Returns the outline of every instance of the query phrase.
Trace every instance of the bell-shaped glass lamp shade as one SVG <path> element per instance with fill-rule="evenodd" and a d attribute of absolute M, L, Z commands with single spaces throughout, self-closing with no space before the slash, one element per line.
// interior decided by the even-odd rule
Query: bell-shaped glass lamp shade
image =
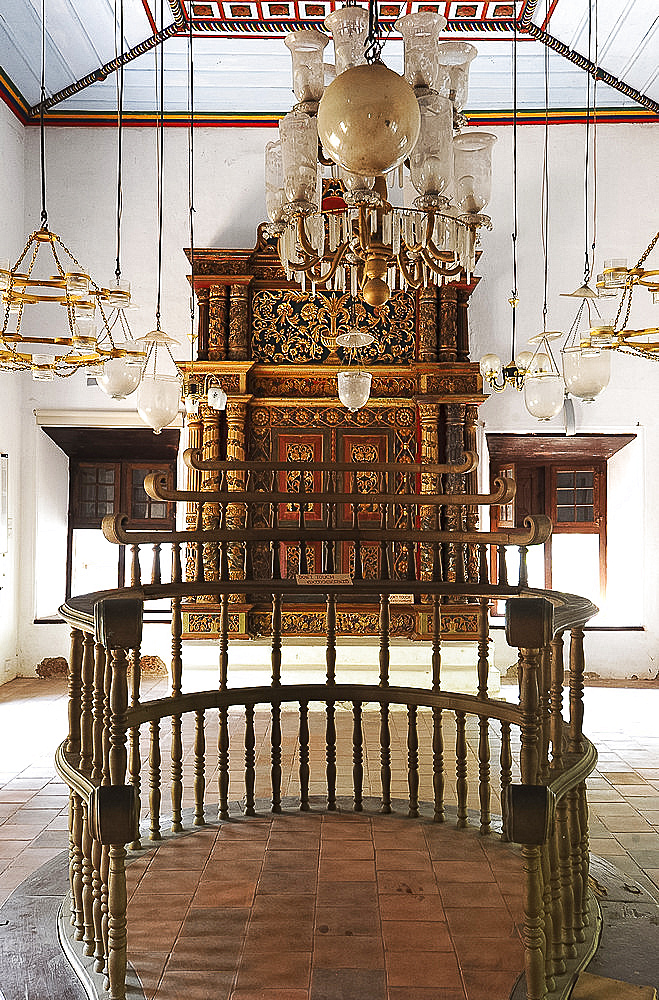
<path fill-rule="evenodd" d="M 292 62 L 293 90 L 298 102 L 318 102 L 322 96 L 324 89 L 323 51 L 329 40 L 325 35 L 314 29 L 302 29 L 288 34 L 284 42 L 291 52 Z"/>
<path fill-rule="evenodd" d="M 279 223 L 283 221 L 283 210 L 286 203 L 286 198 L 284 190 L 281 140 L 266 143 L 265 154 L 265 186 L 266 210 L 271 223 Z"/>
<path fill-rule="evenodd" d="M 497 140 L 493 134 L 482 132 L 456 134 L 453 140 L 454 172 L 455 181 L 454 188 L 454 202 L 464 213 L 475 214 L 480 213 L 488 204 L 491 196 L 492 176 L 491 158 L 493 145 Z"/>
<path fill-rule="evenodd" d="M 324 22 L 325 26 L 332 34 L 334 46 L 336 76 L 353 67 L 365 63 L 365 41 L 368 28 L 368 13 L 362 6 L 344 6 L 327 15 Z"/>
<path fill-rule="evenodd" d="M 452 127 L 453 119 L 451 103 L 448 99 L 437 94 L 431 94 L 419 99 L 421 122 L 419 138 L 410 157 L 410 174 L 413 185 L 421 196 L 440 195 L 451 185 L 453 174 Z"/>
<path fill-rule="evenodd" d="M 469 66 L 477 54 L 477 49 L 469 43 L 460 41 L 448 41 L 437 44 L 439 66 L 444 66 L 448 71 L 450 82 L 450 90 L 449 95 L 457 112 L 461 112 L 467 102 L 468 94 Z"/>
<path fill-rule="evenodd" d="M 530 414 L 539 420 L 546 421 L 556 416 L 561 410 L 564 398 L 564 383 L 561 376 L 552 371 L 526 375 L 524 382 L 524 400 L 526 408 Z"/>
<path fill-rule="evenodd" d="M 137 410 L 140 417 L 157 434 L 174 420 L 178 413 L 181 401 L 181 378 L 176 375 L 164 375 L 156 372 L 143 375 L 140 383 L 137 400 Z"/>
<path fill-rule="evenodd" d="M 589 348 L 583 349 L 578 346 L 563 349 L 563 363 L 565 383 L 567 388 L 570 393 L 586 402 L 591 402 L 608 386 L 610 379 L 610 351 Z"/>
<path fill-rule="evenodd" d="M 404 75 L 409 84 L 414 87 L 437 89 L 438 63 L 437 54 L 437 46 L 440 32 L 445 28 L 447 21 L 443 15 L 429 11 L 418 11 L 397 19 L 394 26 L 402 34 L 404 45 Z"/>
<path fill-rule="evenodd" d="M 341 402 L 350 412 L 355 412 L 365 405 L 369 399 L 372 380 L 371 373 L 360 370 L 345 370 L 337 373 L 338 395 Z"/>
<path fill-rule="evenodd" d="M 336 78 L 326 89 L 318 109 L 318 133 L 325 153 L 337 164 L 350 172 L 366 176 L 380 176 L 403 162 L 410 154 L 418 139 L 420 127 L 420 114 L 417 100 L 412 89 L 404 79 L 381 63 L 360 65 L 347 70 Z"/>
<path fill-rule="evenodd" d="M 317 140 L 316 119 L 302 112 L 290 112 L 280 122 L 279 129 L 281 145 L 284 192 L 289 203 L 304 208 L 312 207 L 315 203 L 317 183 Z"/>
<path fill-rule="evenodd" d="M 137 389 L 141 378 L 141 365 L 133 358 L 122 356 L 107 359 L 102 365 L 101 372 L 97 377 L 97 384 L 110 398 L 120 400 L 125 398 Z"/>
<path fill-rule="evenodd" d="M 498 379 L 502 371 L 502 362 L 498 356 L 490 353 L 483 356 L 479 363 L 480 372 L 482 377 L 487 380 L 494 379 Z"/>

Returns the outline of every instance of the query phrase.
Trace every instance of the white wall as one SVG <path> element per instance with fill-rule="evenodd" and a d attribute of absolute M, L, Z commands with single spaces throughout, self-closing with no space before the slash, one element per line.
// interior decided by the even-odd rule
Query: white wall
<path fill-rule="evenodd" d="M 0 684 L 16 675 L 18 636 L 17 539 L 21 528 L 22 462 L 19 380 L 10 374 L 0 373 L 0 394 L 2 418 L 0 422 L 0 452 L 8 454 L 8 491 L 9 541 L 8 553 L 0 556 L 0 648 Z M 15 260 L 22 248 L 24 237 L 23 181 L 24 175 L 23 147 L 24 128 L 0 101 L 0 188 L 3 193 L 0 199 L 0 228 L 1 240 L 0 255 Z"/>
<path fill-rule="evenodd" d="M 588 640 L 588 667 L 601 673 L 646 676 L 657 672 L 654 658 L 659 636 L 659 589 L 655 567 L 659 553 L 659 527 L 652 513 L 659 501 L 659 424 L 655 404 L 659 379 L 659 368 L 645 361 L 614 356 L 612 384 L 598 402 L 578 410 L 578 431 L 637 432 L 639 440 L 612 462 L 610 477 L 613 559 L 635 582 L 644 632 L 592 633 Z M 114 271 L 115 134 L 112 130 L 54 129 L 47 132 L 48 206 L 50 225 L 95 277 L 108 278 Z M 263 149 L 272 129 L 196 129 L 195 241 L 198 246 L 252 247 L 265 211 L 263 188 Z M 653 202 L 659 146 L 659 130 L 654 126 L 598 126 L 598 265 L 604 257 L 623 256 L 636 260 L 659 225 Z M 549 328 L 567 329 L 574 311 L 574 301 L 558 297 L 580 285 L 583 272 L 583 126 L 570 125 L 551 127 Z M 508 359 L 510 349 L 511 233 L 511 129 L 496 128 L 493 199 L 489 209 L 495 230 L 482 236 L 481 280 L 470 307 L 472 359 L 491 349 Z M 136 307 L 131 319 L 135 336 L 154 327 L 156 276 L 155 131 L 129 128 L 125 131 L 123 276 L 132 282 Z M 162 327 L 183 341 L 178 355 L 186 357 L 189 325 L 187 263 L 181 248 L 188 245 L 187 138 L 184 128 L 166 131 L 164 255 Z M 519 348 L 541 328 L 543 258 L 540 231 L 540 195 L 543 131 L 539 125 L 519 129 Z M 116 405 L 77 376 L 64 382 L 44 383 L 6 377 L 13 393 L 22 381 L 21 421 L 31 453 L 36 456 L 34 409 L 132 409 L 131 400 Z M 25 583 L 21 608 L 21 670 L 29 674 L 42 656 L 67 653 L 68 637 L 65 626 L 33 626 L 35 584 L 24 566 Z M 521 398 L 511 390 L 490 399 L 480 408 L 486 432 L 560 430 L 559 421 L 541 426 L 525 412 Z M 38 130 L 28 129 L 25 138 L 26 217 L 23 231 L 28 234 L 39 222 Z M 618 512 L 628 497 L 645 499 L 643 521 L 636 514 L 631 527 L 632 544 Z M 638 325 L 658 322 L 646 293 L 635 308 Z M 24 497 L 37 489 L 36 469 L 28 469 L 21 482 Z M 34 537 L 34 519 L 21 534 L 27 549 Z M 6 114 L 0 125 L 20 137 L 20 127 L 8 124 Z M 42 468 L 38 489 L 48 489 L 47 476 Z M 20 189 L 20 170 L 14 170 L 15 183 Z M 0 209 L 8 212 L 7 198 Z"/>

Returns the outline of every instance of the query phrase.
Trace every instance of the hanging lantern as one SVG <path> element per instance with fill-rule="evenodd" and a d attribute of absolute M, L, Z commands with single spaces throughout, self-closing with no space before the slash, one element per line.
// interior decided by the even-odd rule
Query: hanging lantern
<path fill-rule="evenodd" d="M 524 380 L 524 402 L 529 413 L 539 420 L 546 421 L 556 416 L 560 411 L 563 405 L 564 395 L 564 384 L 562 378 L 555 372 L 540 372 L 527 375 Z"/>
<path fill-rule="evenodd" d="M 338 395 L 341 402 L 351 412 L 356 412 L 366 404 L 370 396 L 372 377 L 371 373 L 361 370 L 345 370 L 337 373 Z"/>
<path fill-rule="evenodd" d="M 141 363 L 134 357 L 124 355 L 109 358 L 102 364 L 100 372 L 97 376 L 97 385 L 111 398 L 120 400 L 125 398 L 136 390 L 140 382 L 141 376 Z"/>
<path fill-rule="evenodd" d="M 137 400 L 137 410 L 140 417 L 157 434 L 174 420 L 178 413 L 181 401 L 182 380 L 171 353 L 171 345 L 178 343 L 161 330 L 157 328 L 135 342 L 139 345 L 143 344 L 148 346 L 148 352 L 139 388 Z"/>
<path fill-rule="evenodd" d="M 586 402 L 591 402 L 608 386 L 610 379 L 610 354 L 608 350 L 589 347 L 575 346 L 563 349 L 563 366 L 565 382 L 567 389 L 570 393 Z"/>

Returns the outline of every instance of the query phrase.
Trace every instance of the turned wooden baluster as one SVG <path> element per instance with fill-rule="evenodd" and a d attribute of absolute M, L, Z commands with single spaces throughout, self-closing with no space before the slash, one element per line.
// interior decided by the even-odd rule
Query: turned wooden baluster
<path fill-rule="evenodd" d="M 479 746 L 478 750 L 479 766 L 479 793 L 480 815 L 480 835 L 488 835 L 491 831 L 491 776 L 490 761 L 491 757 L 489 735 L 489 720 L 487 716 L 479 716 Z"/>
<path fill-rule="evenodd" d="M 563 702 L 563 685 L 564 673 L 563 650 L 563 631 L 555 635 L 551 642 L 551 686 L 550 709 L 550 726 L 552 749 L 552 767 L 558 771 L 562 768 L 563 760 L 562 752 L 563 746 L 563 720 L 562 716 Z"/>
<path fill-rule="evenodd" d="M 103 725 L 106 658 L 104 646 L 98 641 L 95 646 L 94 682 L 92 737 L 93 750 L 92 773 L 92 781 L 96 784 L 100 784 L 103 776 Z M 104 948 L 102 924 L 102 907 L 103 881 L 101 871 L 103 850 L 99 840 L 94 840 L 92 844 L 92 880 L 94 936 L 95 940 L 94 955 L 94 971 L 101 973 L 104 967 Z"/>
<path fill-rule="evenodd" d="M 387 814 L 391 812 L 391 744 L 389 710 L 389 703 L 383 700 L 380 704 L 380 768 L 382 799 L 381 812 Z M 386 689 L 389 685 L 390 667 L 390 603 L 388 594 L 380 594 L 379 634 L 379 686 Z M 387 543 L 382 540 L 380 554 L 381 578 L 386 581 L 390 575 L 389 556 Z M 386 528 L 387 509 L 383 504 L 381 511 L 382 528 Z"/>
<path fill-rule="evenodd" d="M 567 796 L 568 804 L 568 825 L 570 840 L 570 866 L 572 874 L 574 906 L 574 916 L 573 925 L 576 942 L 583 943 L 585 939 L 584 924 L 583 916 L 584 912 L 588 885 L 583 882 L 582 849 L 582 843 L 580 821 L 579 796 L 578 787 L 570 790 Z"/>
<path fill-rule="evenodd" d="M 486 585 L 490 582 L 489 577 L 489 570 L 487 556 L 487 545 L 483 543 L 479 543 L 478 547 L 479 557 L 479 575 L 478 582 L 482 585 Z"/>
<path fill-rule="evenodd" d="M 456 584 L 464 584 L 466 580 L 465 551 L 465 546 L 461 541 L 455 544 L 455 580 Z M 456 507 L 457 530 L 463 531 L 463 516 L 464 510 L 462 506 Z"/>
<path fill-rule="evenodd" d="M 590 917 L 588 896 L 589 876 L 589 838 L 587 792 L 586 783 L 582 782 L 578 788 L 578 809 L 581 838 L 581 873 L 583 890 L 582 897 L 582 915 L 584 926 L 590 924 Z"/>
<path fill-rule="evenodd" d="M 524 934 L 526 985 L 526 1000 L 544 1000 L 546 995 L 545 984 L 545 960 L 546 946 L 544 930 L 544 906 L 542 884 L 541 847 L 522 845 L 521 851 L 526 881 Z"/>
<path fill-rule="evenodd" d="M 109 845 L 108 899 L 108 975 L 110 1000 L 125 1000 L 125 984 L 127 963 L 126 950 L 127 941 L 126 920 L 127 896 L 125 870 L 126 849 L 124 843 Z M 124 648 L 112 648 L 111 670 L 112 676 L 110 697 L 111 709 L 111 727 L 109 756 L 110 780 L 112 785 L 123 785 L 126 777 L 127 763 L 126 738 L 126 713 L 128 705 L 128 694 L 127 677 L 128 659 Z"/>
<path fill-rule="evenodd" d="M 273 697 L 271 708 L 271 763 L 272 813 L 281 813 L 281 781 L 282 777 L 281 758 L 281 704 Z M 272 600 L 271 646 L 272 684 L 273 689 L 278 689 L 281 684 L 282 642 L 282 599 L 281 594 L 273 593 Z M 277 580 L 281 579 L 280 566 L 279 541 L 272 541 L 272 580 Z M 274 518 L 277 527 L 277 514 L 275 509 Z"/>
<path fill-rule="evenodd" d="M 86 632 L 83 641 L 83 652 L 81 676 L 80 771 L 90 777 L 93 764 L 93 712 L 95 647 L 94 636 Z M 82 815 L 81 863 L 82 867 L 82 898 L 84 954 L 91 957 L 94 953 L 95 939 L 93 909 L 94 905 L 93 882 L 92 838 L 90 832 L 87 804 L 83 803 Z"/>
<path fill-rule="evenodd" d="M 511 746 L 511 724 L 508 722 L 501 722 L 500 774 L 501 802 L 501 806 L 503 825 L 501 836 L 501 840 L 505 842 L 509 839 L 506 833 L 507 815 L 507 789 L 512 783 L 512 766 L 513 760 Z"/>
<path fill-rule="evenodd" d="M 308 712 L 308 703 L 305 701 L 301 701 L 299 711 L 299 770 L 300 792 L 300 811 L 309 811 L 310 807 L 309 802 L 309 779 L 310 775 L 309 760 L 309 735 Z"/>
<path fill-rule="evenodd" d="M 194 581 L 197 582 L 204 582 L 204 544 L 202 540 L 198 540 L 195 544 Z M 197 504 L 196 520 L 194 528 L 195 532 L 200 533 L 203 528 L 203 514 L 204 502 L 202 501 Z"/>
<path fill-rule="evenodd" d="M 505 545 L 497 545 L 497 552 L 498 560 L 497 558 L 498 576 L 497 583 L 501 586 L 507 586 L 508 584 L 507 568 L 506 553 L 506 549 Z"/>
<path fill-rule="evenodd" d="M 362 704 L 359 702 L 353 702 L 353 766 L 352 773 L 353 777 L 354 811 L 361 812 L 363 808 L 363 745 L 362 722 Z"/>
<path fill-rule="evenodd" d="M 528 571 L 527 560 L 528 548 L 525 546 L 518 546 L 519 558 L 519 562 L 518 583 L 519 587 L 524 588 L 528 587 Z"/>
<path fill-rule="evenodd" d="M 418 751 L 417 708 L 413 705 L 408 705 L 408 726 L 407 739 L 408 761 L 408 784 L 409 796 L 408 817 L 415 818 L 419 816 L 418 800 L 419 779 L 418 760 Z"/>
<path fill-rule="evenodd" d="M 205 732 L 205 714 L 203 710 L 195 711 L 194 761 L 194 814 L 193 825 L 198 826 L 205 825 L 204 803 L 205 793 L 205 751 L 206 747 Z"/>
<path fill-rule="evenodd" d="M 254 704 L 246 704 L 245 709 L 245 815 L 250 816 L 256 815 L 255 808 L 255 741 L 254 718 Z"/>
<path fill-rule="evenodd" d="M 553 906 L 550 861 L 548 844 L 544 844 L 541 848 L 540 856 L 543 893 L 543 922 L 545 965 L 545 984 L 547 992 L 553 992 L 555 985 L 555 969 L 553 957 L 553 943 L 554 939 L 553 920 Z"/>
<path fill-rule="evenodd" d="M 584 748 L 583 737 L 583 714 L 584 670 L 585 666 L 584 655 L 584 627 L 576 627 L 571 630 L 570 655 L 570 713 L 569 736 L 569 748 L 571 752 L 582 753 Z"/>
<path fill-rule="evenodd" d="M 129 781 L 135 790 L 138 816 L 141 812 L 141 764 L 140 741 L 140 727 L 131 727 L 129 731 L 128 766 Z M 130 658 L 131 670 L 131 698 L 130 702 L 131 708 L 138 707 L 140 700 L 141 672 L 140 661 L 140 647 L 132 649 Z M 130 845 L 131 850 L 138 850 L 141 846 L 138 826 L 138 836 Z"/>
<path fill-rule="evenodd" d="M 566 966 L 564 954 L 564 944 L 563 909 L 561 895 L 561 884 L 558 840 L 559 842 L 559 830 L 558 825 L 555 821 L 553 830 L 549 840 L 549 866 L 551 885 L 552 931 L 553 935 L 552 948 L 552 957 L 555 976 L 561 976 L 566 970 Z"/>
<path fill-rule="evenodd" d="M 171 793 L 172 815 L 171 830 L 174 834 L 183 830 L 182 819 L 183 769 L 182 720 L 181 714 L 173 716 L 171 721 L 172 727 L 170 756 L 171 760 Z M 180 697 L 182 689 L 182 630 L 181 597 L 173 597 L 171 603 L 171 642 L 172 698 Z M 173 543 L 172 548 L 172 583 L 176 584 L 181 582 L 182 572 L 179 543 Z"/>
<path fill-rule="evenodd" d="M 539 750 L 538 717 L 539 701 L 538 678 L 540 650 L 521 648 L 519 663 L 521 669 L 520 684 L 520 704 L 522 712 L 521 731 L 520 764 L 521 781 L 526 784 L 537 784 L 539 775 Z"/>
<path fill-rule="evenodd" d="M 131 552 L 131 572 L 130 577 L 131 583 L 131 587 L 141 587 L 141 573 L 139 544 L 133 544 L 130 546 Z"/>
<path fill-rule="evenodd" d="M 71 923 L 75 928 L 75 939 L 82 940 L 84 932 L 83 898 L 82 891 L 82 857 L 83 805 L 80 796 L 71 790 L 69 797 L 69 877 L 71 889 Z M 68 685 L 68 713 L 69 731 L 66 746 L 67 756 L 74 767 L 79 767 L 81 742 L 80 737 L 82 712 L 81 707 L 83 646 L 83 633 L 78 629 L 71 629 L 71 636 Z"/>
<path fill-rule="evenodd" d="M 152 567 L 151 584 L 158 586 L 161 584 L 161 543 L 157 543 L 153 545 L 153 560 Z"/>
<path fill-rule="evenodd" d="M 467 806 L 468 791 L 467 774 L 466 716 L 464 712 L 455 711 L 456 721 L 456 786 L 457 808 L 457 828 L 466 828 L 468 815 Z"/>
<path fill-rule="evenodd" d="M 441 708 L 433 708 L 432 712 L 433 722 L 433 740 L 432 744 L 433 760 L 433 781 L 434 813 L 433 818 L 435 822 L 444 822 L 445 818 L 444 797 L 445 783 L 444 760 L 443 716 Z"/>
<path fill-rule="evenodd" d="M 575 900 L 573 886 L 571 859 L 571 849 L 567 797 L 563 796 L 558 801 L 556 809 L 556 823 L 560 877 L 560 888 L 562 905 L 563 927 L 563 953 L 566 960 L 576 958 L 577 954 L 574 924 L 575 916 Z"/>
<path fill-rule="evenodd" d="M 336 811 L 336 739 L 335 702 L 331 699 L 326 702 L 326 771 L 327 793 L 327 808 L 331 811 Z M 328 593 L 326 604 L 326 678 L 328 686 L 336 684 L 336 596 Z M 331 555 L 331 561 L 325 561 L 325 572 L 333 572 L 334 562 L 333 544 L 330 543 L 326 552 Z"/>
<path fill-rule="evenodd" d="M 549 747 L 551 735 L 550 730 L 550 694 L 551 672 L 551 646 L 549 642 L 541 649 L 538 681 L 539 679 L 539 719 L 540 723 L 539 740 L 539 775 L 541 780 L 546 781 L 549 777 Z"/>
<path fill-rule="evenodd" d="M 149 799 L 150 825 L 149 840 L 158 842 L 161 838 L 160 819 L 161 795 L 161 761 L 160 738 L 160 720 L 154 720 L 149 723 L 150 736 L 149 747 Z"/>

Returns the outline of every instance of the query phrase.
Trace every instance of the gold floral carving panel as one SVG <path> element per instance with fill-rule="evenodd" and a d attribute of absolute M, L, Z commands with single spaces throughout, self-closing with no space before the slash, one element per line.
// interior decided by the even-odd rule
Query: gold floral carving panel
<path fill-rule="evenodd" d="M 375 309 L 360 301 L 356 301 L 348 294 L 318 290 L 313 298 L 310 293 L 286 289 L 255 289 L 252 298 L 252 358 L 259 362 L 304 364 L 325 362 L 343 363 L 347 360 L 343 349 L 336 344 L 337 334 L 352 327 L 371 333 L 375 339 L 373 345 L 360 351 L 360 358 L 368 365 L 410 363 L 415 361 L 415 299 L 412 293 L 396 291 L 384 306 Z"/>

